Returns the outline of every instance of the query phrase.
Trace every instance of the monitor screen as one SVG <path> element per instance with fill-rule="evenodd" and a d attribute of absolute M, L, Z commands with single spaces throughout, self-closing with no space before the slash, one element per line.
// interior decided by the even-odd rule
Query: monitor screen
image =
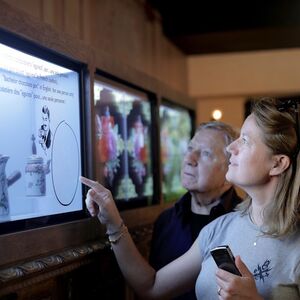
<path fill-rule="evenodd" d="M 82 141 L 81 80 L 81 72 L 82 66 L 58 54 L 54 53 L 13 35 L 3 34 L 0 38 L 0 118 L 1 122 L 0 131 L 0 229 L 9 230 L 13 228 L 12 223 L 19 224 L 18 221 L 36 219 L 45 225 L 53 216 L 83 211 L 82 187 L 78 179 L 82 171 Z"/>
<path fill-rule="evenodd" d="M 110 189 L 119 208 L 123 208 L 136 207 L 151 204 L 154 193 L 153 186 L 153 168 L 152 145 L 152 113 L 151 104 L 147 94 L 118 84 L 107 83 L 103 81 L 97 80 L 94 85 L 94 91 L 95 123 L 96 143 L 95 147 L 97 163 L 97 179 Z"/>
<path fill-rule="evenodd" d="M 181 168 L 183 157 L 193 132 L 193 121 L 191 113 L 188 109 L 172 104 L 163 103 L 159 108 L 160 120 L 160 139 L 163 182 L 162 186 L 162 190 L 164 202 L 169 202 L 177 199 L 187 191 L 181 186 Z"/>

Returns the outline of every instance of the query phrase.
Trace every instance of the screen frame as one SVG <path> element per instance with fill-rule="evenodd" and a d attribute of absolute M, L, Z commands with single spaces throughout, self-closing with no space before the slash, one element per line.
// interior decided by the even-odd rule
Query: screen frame
<path fill-rule="evenodd" d="M 38 43 L 12 32 L 2 28 L 0 28 L 0 43 L 35 57 L 58 65 L 74 71 L 78 73 L 79 101 L 79 110 L 80 114 L 79 123 L 80 124 L 81 170 L 83 176 L 90 176 L 91 160 L 89 157 L 90 150 L 88 144 L 91 140 L 90 125 L 88 122 L 90 107 L 90 101 L 86 101 L 89 83 L 88 78 L 88 67 L 86 63 L 81 62 Z M 87 191 L 87 190 L 83 185 L 81 198 L 82 204 L 82 208 L 81 210 L 37 217 L 0 223 L 0 235 L 18 232 L 65 223 L 86 218 L 88 217 L 84 199 Z"/>
<path fill-rule="evenodd" d="M 133 91 L 139 92 L 145 94 L 150 105 L 151 109 L 151 126 L 152 128 L 150 138 L 151 136 L 151 147 L 152 169 L 152 177 L 154 177 L 154 174 L 160 174 L 159 155 L 159 143 L 158 124 L 159 120 L 158 105 L 158 99 L 155 93 L 150 91 L 130 82 L 99 69 L 97 67 L 94 76 L 94 80 L 110 85 L 117 88 L 124 88 L 124 90 Z M 147 199 L 133 198 L 128 201 L 115 201 L 117 206 L 120 211 L 144 207 L 149 207 L 156 204 L 160 204 L 160 197 L 161 185 L 159 180 L 153 180 L 153 193 L 151 201 L 148 202 Z M 96 162 L 95 138 L 94 125 L 93 127 L 93 158 Z M 96 164 L 93 164 L 93 174 L 95 179 L 97 180 Z M 94 105 L 94 98 L 93 101 L 93 121 L 95 116 Z"/>

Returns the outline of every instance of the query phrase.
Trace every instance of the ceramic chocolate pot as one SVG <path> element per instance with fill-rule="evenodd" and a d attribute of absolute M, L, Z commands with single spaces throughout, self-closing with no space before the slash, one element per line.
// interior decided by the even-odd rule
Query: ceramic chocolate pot
<path fill-rule="evenodd" d="M 8 215 L 9 213 L 9 202 L 8 191 L 8 187 L 18 180 L 21 176 L 21 173 L 18 171 L 13 172 L 7 179 L 5 170 L 7 162 L 9 158 L 9 156 L 3 155 L 0 154 L 0 216 Z"/>

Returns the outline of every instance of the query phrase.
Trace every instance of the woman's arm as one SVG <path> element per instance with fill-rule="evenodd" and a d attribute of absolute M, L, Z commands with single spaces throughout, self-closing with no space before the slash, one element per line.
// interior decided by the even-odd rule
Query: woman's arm
<path fill-rule="evenodd" d="M 201 264 L 197 241 L 194 243 L 188 252 L 156 272 L 141 255 L 134 244 L 129 234 L 125 234 L 119 241 L 118 243 L 112 245 L 116 257 L 121 270 L 128 283 L 132 286 L 136 293 L 144 298 L 155 299 L 166 298 L 177 296 L 193 288 L 194 288 L 196 279 L 199 273 Z"/>
<path fill-rule="evenodd" d="M 169 297 L 183 293 L 194 287 L 196 279 L 199 273 L 201 266 L 200 252 L 198 248 L 198 242 L 196 241 L 187 253 L 180 257 L 157 272 L 151 267 L 138 251 L 127 230 L 124 230 L 124 226 L 120 226 L 122 220 L 117 209 L 114 201 L 109 190 L 105 189 L 103 186 L 96 182 L 82 177 L 81 181 L 91 188 L 87 194 L 86 203 L 88 209 L 92 216 L 98 216 L 101 223 L 106 224 L 108 233 L 114 233 L 121 229 L 120 234 L 113 234 L 117 241 L 111 244 L 121 270 L 128 283 L 132 286 L 136 293 L 144 298 L 155 299 Z"/>

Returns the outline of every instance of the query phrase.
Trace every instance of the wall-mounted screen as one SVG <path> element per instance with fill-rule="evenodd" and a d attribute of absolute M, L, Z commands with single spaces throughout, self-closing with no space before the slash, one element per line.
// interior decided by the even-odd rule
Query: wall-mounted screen
<path fill-rule="evenodd" d="M 163 179 L 162 190 L 164 202 L 170 202 L 176 200 L 187 191 L 181 186 L 181 166 L 183 157 L 194 130 L 193 125 L 193 114 L 189 109 L 164 101 L 159 109 L 160 121 L 160 144 L 162 168 L 162 175 Z"/>
<path fill-rule="evenodd" d="M 82 187 L 78 180 L 82 170 L 82 111 L 81 107 L 82 95 L 82 88 L 81 84 L 83 66 L 68 59 L 8 33 L 0 31 L 0 118 L 1 122 L 0 131 L 0 230 L 10 231 L 16 228 L 24 229 L 24 224 L 31 226 L 29 220 L 33 220 L 35 224 L 46 224 L 51 223 L 51 216 L 64 216 L 63 220 L 67 220 L 68 213 L 82 212 L 83 208 L 82 193 Z"/>
<path fill-rule="evenodd" d="M 104 80 L 96 80 L 94 86 L 95 129 L 96 169 L 97 179 L 110 189 L 119 208 L 137 207 L 152 204 L 154 195 L 152 140 L 153 142 L 152 107 L 151 102 L 147 93 L 116 83 L 108 83 Z"/>

